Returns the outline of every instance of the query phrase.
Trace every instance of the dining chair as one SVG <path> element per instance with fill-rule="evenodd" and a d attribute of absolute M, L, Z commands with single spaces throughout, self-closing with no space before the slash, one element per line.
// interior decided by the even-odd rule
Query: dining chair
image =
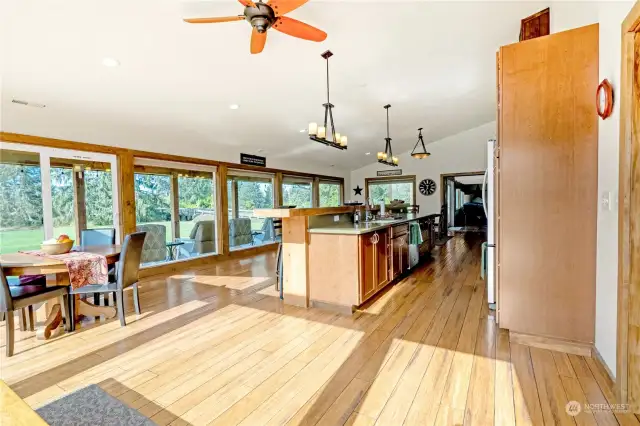
<path fill-rule="evenodd" d="M 116 232 L 115 228 L 100 228 L 98 229 L 85 229 L 81 231 L 81 236 L 80 241 L 81 245 L 86 246 L 115 245 L 116 241 Z M 108 273 L 110 282 L 115 282 L 116 278 L 116 271 L 115 267 L 110 267 Z M 99 305 L 99 294 L 93 294 L 94 304 Z M 105 305 L 108 305 L 108 299 L 105 297 Z"/>
<path fill-rule="evenodd" d="M 117 277 L 116 282 L 112 282 L 101 284 L 92 284 L 69 290 L 69 295 L 97 294 L 113 294 L 115 297 L 117 311 L 121 326 L 126 326 L 124 307 L 123 290 L 129 287 L 133 287 L 133 294 L 134 306 L 136 314 L 141 315 L 138 290 L 138 276 L 142 253 L 146 232 L 137 232 L 128 235 L 125 237 L 117 270 Z M 70 310 L 72 319 L 75 317 L 75 304 L 71 303 Z M 72 324 L 72 330 L 76 325 Z"/>
<path fill-rule="evenodd" d="M 14 344 L 15 338 L 14 313 L 30 306 L 44 302 L 55 297 L 59 298 L 66 329 L 70 331 L 72 322 L 67 309 L 69 305 L 68 290 L 68 286 L 53 286 L 25 285 L 10 287 L 1 265 L 0 266 L 0 313 L 5 317 L 6 341 L 6 357 L 12 357 L 14 350 Z"/>
<path fill-rule="evenodd" d="M 106 228 L 102 229 L 85 229 L 81 231 L 81 237 L 80 241 L 83 246 L 115 245 L 116 235 L 116 230 L 113 228 Z"/>

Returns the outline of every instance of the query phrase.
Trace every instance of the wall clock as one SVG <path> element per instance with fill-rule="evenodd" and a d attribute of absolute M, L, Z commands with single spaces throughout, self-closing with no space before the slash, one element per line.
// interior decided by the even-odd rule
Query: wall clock
<path fill-rule="evenodd" d="M 436 183 L 431 179 L 425 179 L 420 182 L 419 186 L 419 190 L 421 194 L 426 196 L 434 194 L 436 190 Z"/>
<path fill-rule="evenodd" d="M 613 90 L 612 86 L 606 78 L 599 85 L 597 90 L 597 94 L 596 103 L 598 115 L 603 119 L 607 118 L 611 115 L 613 108 Z"/>

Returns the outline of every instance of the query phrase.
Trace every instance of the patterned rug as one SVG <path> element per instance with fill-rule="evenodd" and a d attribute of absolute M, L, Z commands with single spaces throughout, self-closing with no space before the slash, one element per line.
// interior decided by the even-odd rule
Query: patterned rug
<path fill-rule="evenodd" d="M 108 394 L 96 385 L 90 385 L 50 403 L 35 411 L 51 426 L 99 426 L 103 425 L 134 426 L 152 426 L 156 424 L 135 410 Z"/>

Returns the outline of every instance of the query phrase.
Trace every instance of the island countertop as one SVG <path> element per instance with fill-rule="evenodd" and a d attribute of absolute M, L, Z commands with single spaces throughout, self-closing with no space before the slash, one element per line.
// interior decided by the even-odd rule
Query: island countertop
<path fill-rule="evenodd" d="M 359 224 L 347 223 L 337 223 L 333 225 L 309 228 L 307 232 L 314 234 L 326 234 L 349 235 L 359 235 L 383 229 L 388 227 L 422 219 L 438 216 L 438 214 L 422 214 L 424 215 L 408 213 L 402 218 L 394 220 L 390 220 L 363 222 Z"/>

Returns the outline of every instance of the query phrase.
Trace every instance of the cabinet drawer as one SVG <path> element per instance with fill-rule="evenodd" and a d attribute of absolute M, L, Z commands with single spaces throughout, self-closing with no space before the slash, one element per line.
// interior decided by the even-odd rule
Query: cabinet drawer
<path fill-rule="evenodd" d="M 392 227 L 391 230 L 391 238 L 395 238 L 403 235 L 408 234 L 408 224 L 400 224 L 402 225 L 397 225 Z"/>

